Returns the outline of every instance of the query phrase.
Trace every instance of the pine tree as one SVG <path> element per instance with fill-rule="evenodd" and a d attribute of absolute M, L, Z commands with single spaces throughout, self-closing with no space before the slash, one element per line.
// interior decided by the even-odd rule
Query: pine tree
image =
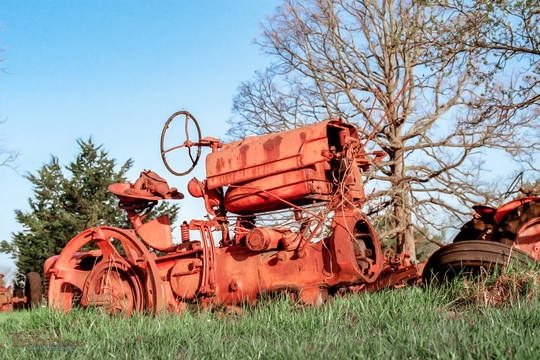
<path fill-rule="evenodd" d="M 34 185 L 34 196 L 29 199 L 30 211 L 15 210 L 16 219 L 23 226 L 23 230 L 13 234 L 11 243 L 4 240 L 0 245 L 0 251 L 11 255 L 15 259 L 18 273 L 17 279 L 21 281 L 26 273 L 36 271 L 43 275 L 43 266 L 46 259 L 61 252 L 70 239 L 83 230 L 94 226 L 107 225 L 128 228 L 132 227 L 124 211 L 117 206 L 117 198 L 107 190 L 108 185 L 119 182 L 126 182 L 126 173 L 134 163 L 130 158 L 116 171 L 117 164 L 101 146 L 96 146 L 90 137 L 87 141 L 77 140 L 80 150 L 76 158 L 63 169 L 56 156 L 52 156 L 50 162 L 46 164 L 34 174 L 30 174 L 25 177 Z M 173 223 L 180 208 L 176 204 L 161 204 L 152 211 L 151 217 L 155 214 L 169 214 Z"/>

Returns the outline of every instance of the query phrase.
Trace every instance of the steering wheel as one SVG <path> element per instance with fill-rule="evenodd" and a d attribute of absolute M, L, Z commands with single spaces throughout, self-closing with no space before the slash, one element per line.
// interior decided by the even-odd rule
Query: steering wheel
<path fill-rule="evenodd" d="M 160 147 L 162 159 L 167 169 L 174 175 L 181 176 L 188 174 L 194 169 L 201 155 L 201 134 L 198 122 L 196 120 L 188 111 L 180 111 L 175 113 L 168 119 L 163 128 L 161 136 Z M 164 143 L 165 135 L 171 123 L 177 116 L 185 116 L 185 131 L 186 139 L 182 145 L 172 147 L 168 149 L 164 149 Z M 172 169 L 168 163 L 165 155 L 170 152 L 187 146 L 189 157 L 193 165 L 186 171 L 182 172 L 178 172 Z M 192 121 L 195 125 L 198 137 L 196 142 L 191 142 L 188 129 L 189 121 Z M 193 147 L 197 147 L 197 152 L 194 158 L 191 149 Z"/>

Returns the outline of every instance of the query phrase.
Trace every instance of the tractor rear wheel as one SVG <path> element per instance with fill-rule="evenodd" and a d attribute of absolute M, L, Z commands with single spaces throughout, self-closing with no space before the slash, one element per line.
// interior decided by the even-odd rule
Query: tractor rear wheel
<path fill-rule="evenodd" d="M 471 240 L 451 244 L 437 250 L 428 260 L 424 268 L 422 276 L 424 284 L 440 283 L 446 280 L 450 280 L 461 273 L 478 273 L 483 269 L 487 271 L 497 268 L 504 268 L 508 266 L 515 268 L 537 267 L 540 263 L 522 251 L 506 244 L 489 241 L 479 240 Z"/>
<path fill-rule="evenodd" d="M 36 272 L 29 272 L 26 277 L 25 292 L 26 297 L 28 306 L 32 307 L 36 307 L 40 305 L 42 298 L 43 294 L 43 290 L 41 278 L 40 274 Z"/>
<path fill-rule="evenodd" d="M 136 238 L 133 231 L 119 229 L 113 227 L 104 226 L 85 230 L 73 238 L 62 251 L 50 271 L 51 275 L 49 282 L 48 298 L 50 306 L 67 312 L 77 303 L 84 307 L 93 306 L 100 307 L 111 313 L 122 313 L 130 314 L 134 311 L 138 312 L 146 310 L 153 312 L 159 312 L 164 309 L 165 305 L 161 279 L 153 257 L 143 243 Z M 89 263 L 76 259 L 88 254 Z"/>

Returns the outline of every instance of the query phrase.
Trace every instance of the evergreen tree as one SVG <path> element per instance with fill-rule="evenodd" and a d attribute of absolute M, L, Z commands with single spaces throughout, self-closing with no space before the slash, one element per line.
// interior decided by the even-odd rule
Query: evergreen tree
<path fill-rule="evenodd" d="M 107 225 L 128 228 L 132 227 L 125 212 L 117 206 L 117 198 L 106 189 L 110 184 L 127 181 L 125 175 L 134 162 L 130 158 L 116 171 L 117 164 L 101 146 L 96 146 L 90 137 L 87 141 L 77 140 L 80 150 L 76 158 L 63 169 L 56 156 L 52 156 L 50 161 L 34 174 L 30 174 L 25 177 L 34 185 L 34 196 L 29 199 L 30 211 L 26 212 L 19 210 L 15 212 L 17 221 L 23 226 L 23 230 L 14 234 L 11 243 L 4 240 L 0 245 L 0 251 L 11 254 L 16 261 L 19 282 L 27 272 L 36 271 L 43 275 L 43 266 L 46 259 L 61 252 L 65 245 L 78 233 L 88 228 L 103 225 Z M 179 207 L 173 204 L 162 204 L 155 208 L 149 216 L 156 214 L 170 214 L 171 222 L 175 220 Z"/>

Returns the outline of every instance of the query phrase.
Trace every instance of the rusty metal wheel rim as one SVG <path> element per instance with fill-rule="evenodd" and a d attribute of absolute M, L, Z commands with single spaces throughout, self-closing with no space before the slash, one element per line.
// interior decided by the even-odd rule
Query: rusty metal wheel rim
<path fill-rule="evenodd" d="M 73 298 L 77 293 L 84 294 L 86 283 L 92 274 L 92 269 L 98 266 L 103 266 L 112 260 L 126 273 L 131 277 L 138 276 L 144 273 L 145 275 L 132 283 L 136 293 L 142 294 L 140 304 L 134 307 L 135 310 L 142 310 L 146 309 L 152 312 L 161 312 L 165 306 L 162 282 L 154 260 L 146 247 L 128 231 L 112 227 L 100 227 L 86 230 L 72 239 L 61 252 L 51 270 L 49 282 L 48 299 L 51 307 L 68 312 L 72 308 Z M 73 260 L 83 247 L 92 242 L 96 243 L 100 251 L 91 270 L 75 269 Z M 122 246 L 126 253 L 126 258 L 122 257 L 111 243 L 110 239 L 115 239 L 121 242 Z M 137 286 L 137 281 L 142 285 Z"/>
<path fill-rule="evenodd" d="M 132 268 L 123 258 L 117 259 L 110 258 L 108 261 L 102 261 L 95 267 L 92 270 L 86 281 L 81 298 L 81 304 L 85 307 L 93 305 L 101 306 L 110 314 L 115 314 L 124 313 L 129 315 L 134 311 L 141 312 L 144 308 L 143 286 L 138 275 L 134 273 Z M 99 298 L 107 300 L 104 304 L 96 304 Z"/>

